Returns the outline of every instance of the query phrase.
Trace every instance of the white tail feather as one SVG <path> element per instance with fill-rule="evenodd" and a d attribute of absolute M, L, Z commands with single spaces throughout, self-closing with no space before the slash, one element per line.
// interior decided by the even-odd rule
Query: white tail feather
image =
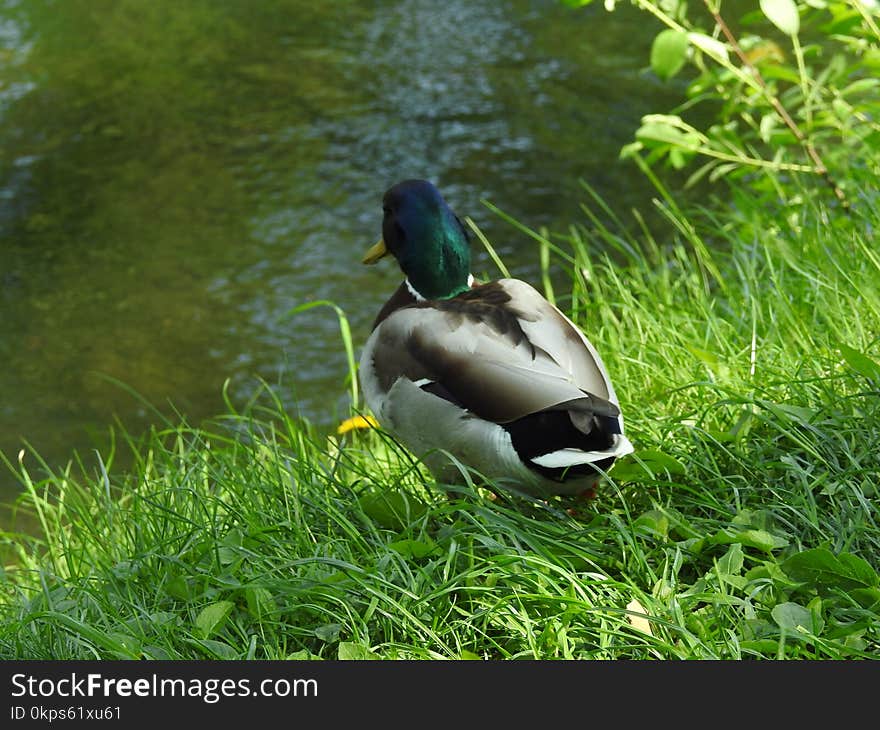
<path fill-rule="evenodd" d="M 531 459 L 534 464 L 547 468 L 561 468 L 591 463 L 612 457 L 618 458 L 633 452 L 634 448 L 630 441 L 621 434 L 615 434 L 612 446 L 608 449 L 600 451 L 584 451 L 579 449 L 567 448 L 548 453 Z"/>

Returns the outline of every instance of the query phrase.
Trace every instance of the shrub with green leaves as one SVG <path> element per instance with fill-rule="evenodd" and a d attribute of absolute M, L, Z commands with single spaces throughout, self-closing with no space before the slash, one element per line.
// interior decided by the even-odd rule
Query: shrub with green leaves
<path fill-rule="evenodd" d="M 666 27 L 655 36 L 649 65 L 661 80 L 687 75 L 686 100 L 677 111 L 646 115 L 635 135 L 637 140 L 623 149 L 624 157 L 643 153 L 649 165 L 662 160 L 678 170 L 693 165 L 689 186 L 708 175 L 710 180 L 764 173 L 763 185 L 778 188 L 778 174 L 814 177 L 826 184 L 838 199 L 850 204 L 854 196 L 849 177 L 851 168 L 867 168 L 875 175 L 880 174 L 877 152 L 880 147 L 880 5 L 874 0 L 763 0 L 753 9 L 731 20 L 719 0 L 690 3 L 680 0 L 632 0 L 635 5 L 653 16 Z M 709 107 L 712 124 L 703 130 L 688 119 L 697 106 Z M 570 5 L 587 5 L 579 0 L 565 0 Z"/>

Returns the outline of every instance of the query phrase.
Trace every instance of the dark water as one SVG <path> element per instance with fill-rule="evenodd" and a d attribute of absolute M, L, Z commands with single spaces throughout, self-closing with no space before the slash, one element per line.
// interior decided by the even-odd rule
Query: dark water
<path fill-rule="evenodd" d="M 326 307 L 287 317 L 288 309 L 312 300 L 329 298 L 345 310 L 361 343 L 378 308 L 399 280 L 394 265 L 363 267 L 360 254 L 379 237 L 381 193 L 400 178 L 425 177 L 435 181 L 458 213 L 474 217 L 518 276 L 535 272 L 537 253 L 528 240 L 479 204 L 483 197 L 530 226 L 561 230 L 582 221 L 580 177 L 590 182 L 619 211 L 645 206 L 650 192 L 635 168 L 616 159 L 644 112 L 668 110 L 681 96 L 645 70 L 655 23 L 629 6 L 608 15 L 599 4 L 575 12 L 556 2 L 376 1 L 339 2 L 206 0 L 5 0 L 0 29 L 0 448 L 12 461 L 25 441 L 54 465 L 104 445 L 114 418 L 136 434 L 157 418 L 128 391 L 106 378 L 116 379 L 168 414 L 175 408 L 192 422 L 224 411 L 220 389 L 228 377 L 233 399 L 245 400 L 261 377 L 277 385 L 280 396 L 316 424 L 330 426 L 346 406 L 345 359 L 334 314 Z M 4 473 L 0 478 L 0 501 L 10 501 L 18 486 Z M 482 253 L 474 270 L 494 271 Z"/>

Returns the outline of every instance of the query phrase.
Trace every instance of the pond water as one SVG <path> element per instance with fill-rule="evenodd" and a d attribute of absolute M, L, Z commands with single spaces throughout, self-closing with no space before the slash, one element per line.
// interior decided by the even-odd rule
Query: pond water
<path fill-rule="evenodd" d="M 288 316 L 291 307 L 325 298 L 345 309 L 358 345 L 366 338 L 373 316 L 400 279 L 394 263 L 364 268 L 359 258 L 380 234 L 382 192 L 407 176 L 432 179 L 459 214 L 473 217 L 517 276 L 535 272 L 538 253 L 529 240 L 480 204 L 484 198 L 529 226 L 561 230 L 583 221 L 581 178 L 588 181 L 619 211 L 646 206 L 651 192 L 634 166 L 617 160 L 643 113 L 667 110 L 680 99 L 680 90 L 657 81 L 645 67 L 656 26 L 649 16 L 626 6 L 608 14 L 599 3 L 574 11 L 557 2 L 429 0 L 335 2 L 206 0 L 4 0 L 0 22 L 0 357 L 0 449 L 12 462 L 25 441 L 53 466 L 106 445 L 110 426 L 115 420 L 136 434 L 158 419 L 133 392 L 165 413 L 184 413 L 191 424 L 224 411 L 221 388 L 228 378 L 233 399 L 244 400 L 264 378 L 291 408 L 328 429 L 346 408 L 346 364 L 335 315 L 328 307 Z M 0 502 L 10 502 L 19 488 L 0 463 Z M 475 271 L 494 271 L 484 254 L 478 254 Z"/>

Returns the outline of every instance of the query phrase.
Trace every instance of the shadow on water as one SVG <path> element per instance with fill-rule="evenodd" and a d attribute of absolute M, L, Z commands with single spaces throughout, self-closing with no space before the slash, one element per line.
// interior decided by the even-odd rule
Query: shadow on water
<path fill-rule="evenodd" d="M 647 206 L 650 190 L 633 167 L 616 160 L 643 113 L 671 108 L 681 90 L 659 84 L 644 68 L 656 25 L 631 7 L 608 15 L 599 4 L 575 12 L 554 1 L 486 3 L 451 1 L 366 2 L 113 0 L 5 1 L 0 32 L 8 49 L 0 60 L 0 357 L 0 449 L 13 461 L 25 438 L 51 465 L 104 446 L 114 417 L 135 434 L 156 420 L 150 410 L 104 376 L 121 380 L 167 414 L 173 406 L 193 422 L 224 411 L 220 389 L 228 377 L 236 400 L 248 397 L 260 377 L 276 385 L 285 402 L 319 425 L 330 426 L 346 406 L 345 359 L 334 315 L 324 308 L 285 318 L 286 311 L 309 300 L 330 299 L 347 311 L 356 341 L 363 342 L 375 313 L 399 277 L 393 266 L 362 268 L 359 256 L 378 237 L 381 193 L 405 177 L 427 177 L 437 182 L 459 214 L 473 216 L 516 274 L 527 277 L 536 270 L 537 254 L 530 242 L 479 204 L 483 197 L 530 226 L 562 230 L 582 219 L 580 177 L 589 181 L 618 210 Z M 0 476 L 0 501 L 10 501 L 19 487 Z M 493 270 L 478 253 L 475 271 Z"/>

